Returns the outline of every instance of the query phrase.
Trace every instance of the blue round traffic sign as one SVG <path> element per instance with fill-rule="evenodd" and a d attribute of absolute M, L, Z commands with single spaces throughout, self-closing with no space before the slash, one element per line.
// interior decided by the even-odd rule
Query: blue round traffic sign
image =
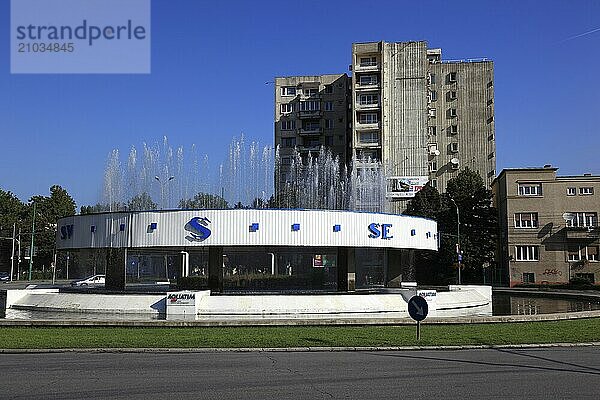
<path fill-rule="evenodd" d="M 425 319 L 428 313 L 428 306 L 427 302 L 423 297 L 419 296 L 413 296 L 408 303 L 408 312 L 411 317 L 412 318 L 417 321 L 421 321 Z"/>

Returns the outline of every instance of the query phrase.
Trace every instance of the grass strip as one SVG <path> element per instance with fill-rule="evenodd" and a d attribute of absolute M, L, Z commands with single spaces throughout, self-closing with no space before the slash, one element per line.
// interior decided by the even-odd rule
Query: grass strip
<path fill-rule="evenodd" d="M 104 348 L 204 348 L 261 347 L 284 348 L 289 347 L 396 346 L 491 345 L 561 343 L 574 343 L 600 341 L 600 318 L 539 322 L 481 324 L 447 325 L 421 325 L 421 341 L 416 341 L 416 326 L 312 326 L 290 327 L 199 327 L 177 328 L 158 327 L 154 328 L 58 327 L 0 327 L 0 348 L 17 349 Z"/>

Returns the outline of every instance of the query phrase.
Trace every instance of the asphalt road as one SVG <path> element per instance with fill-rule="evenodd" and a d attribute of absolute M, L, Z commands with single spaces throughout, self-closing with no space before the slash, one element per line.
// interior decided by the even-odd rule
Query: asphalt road
<path fill-rule="evenodd" d="M 352 352 L 178 353 L 170 354 L 69 353 L 47 354 L 0 354 L 1 399 L 102 399 L 111 398 L 134 399 L 353 399 L 472 399 L 596 399 L 600 398 L 600 347 L 579 348 L 458 350 L 450 351 Z"/>

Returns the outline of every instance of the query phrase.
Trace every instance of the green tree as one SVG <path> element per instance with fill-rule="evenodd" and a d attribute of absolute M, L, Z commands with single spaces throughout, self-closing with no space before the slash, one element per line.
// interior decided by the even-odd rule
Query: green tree
<path fill-rule="evenodd" d="M 452 267 L 457 265 L 456 243 L 458 238 L 456 206 L 460 215 L 460 241 L 462 256 L 461 283 L 481 283 L 483 279 L 483 266 L 493 264 L 497 235 L 497 222 L 496 211 L 492 206 L 492 192 L 487 189 L 483 180 L 477 173 L 465 168 L 454 178 L 448 181 L 446 193 L 442 194 L 427 184 L 408 204 L 406 214 L 431 218 L 437 220 L 440 237 L 440 247 L 438 252 L 418 251 L 416 255 L 416 275 L 419 282 L 430 284 L 445 284 L 454 279 L 457 269 Z"/>
<path fill-rule="evenodd" d="M 155 203 L 147 192 L 143 192 L 142 194 L 134 196 L 127 204 L 127 211 L 135 211 L 156 210 L 158 205 Z"/>
<path fill-rule="evenodd" d="M 88 214 L 106 212 L 110 211 L 108 205 L 100 203 L 95 204 L 97 205 L 89 206 L 81 206 L 80 211 L 80 215 Z"/>
<path fill-rule="evenodd" d="M 75 215 L 76 210 L 76 206 L 75 202 L 65 189 L 58 185 L 53 185 L 50 189 L 50 197 L 38 195 L 32 197 L 26 207 L 26 224 L 24 228 L 30 234 L 33 227 L 34 210 L 35 208 L 34 263 L 34 268 L 38 270 L 42 269 L 49 268 L 54 256 L 57 224 L 58 219 L 69 216 Z M 30 240 L 27 240 L 27 246 L 30 247 Z"/>
<path fill-rule="evenodd" d="M 24 217 L 25 205 L 11 192 L 0 189 L 0 228 L 3 230 L 12 229 L 13 223 L 17 223 Z"/>
<path fill-rule="evenodd" d="M 446 193 L 444 197 L 443 211 L 439 218 L 444 228 L 444 232 L 457 232 L 457 216 L 456 207 L 458 207 L 460 218 L 460 247 L 463 254 L 463 282 L 473 282 L 480 283 L 483 279 L 483 268 L 487 265 L 493 265 L 498 233 L 497 211 L 492 205 L 492 192 L 486 186 L 480 175 L 466 167 L 457 177 L 448 181 Z"/>
<path fill-rule="evenodd" d="M 228 208 L 228 203 L 223 197 L 216 195 L 205 193 L 200 192 L 191 199 L 181 199 L 179 203 L 179 208 L 186 209 L 224 209 Z"/>

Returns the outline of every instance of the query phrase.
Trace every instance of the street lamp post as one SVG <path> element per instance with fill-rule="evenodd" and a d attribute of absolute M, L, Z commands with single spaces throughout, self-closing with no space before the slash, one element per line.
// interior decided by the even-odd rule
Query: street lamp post
<path fill-rule="evenodd" d="M 170 176 L 165 182 L 162 181 L 159 176 L 155 176 L 155 179 L 159 182 L 160 188 L 161 208 L 164 209 L 165 209 L 164 202 L 164 188 L 166 184 L 176 178 L 174 176 Z"/>
<path fill-rule="evenodd" d="M 31 241 L 30 254 L 29 265 L 29 269 L 28 280 L 31 281 L 32 277 L 33 258 L 34 250 L 34 241 L 35 227 L 36 205 L 35 201 L 33 201 L 33 209 L 32 224 Z"/>
<path fill-rule="evenodd" d="M 460 247 L 460 217 L 459 208 L 457 204 L 453 198 L 449 198 L 455 206 L 456 207 L 457 219 L 457 239 L 456 248 L 458 267 L 458 283 L 460 286 L 461 282 L 461 262 L 462 257 Z"/>

